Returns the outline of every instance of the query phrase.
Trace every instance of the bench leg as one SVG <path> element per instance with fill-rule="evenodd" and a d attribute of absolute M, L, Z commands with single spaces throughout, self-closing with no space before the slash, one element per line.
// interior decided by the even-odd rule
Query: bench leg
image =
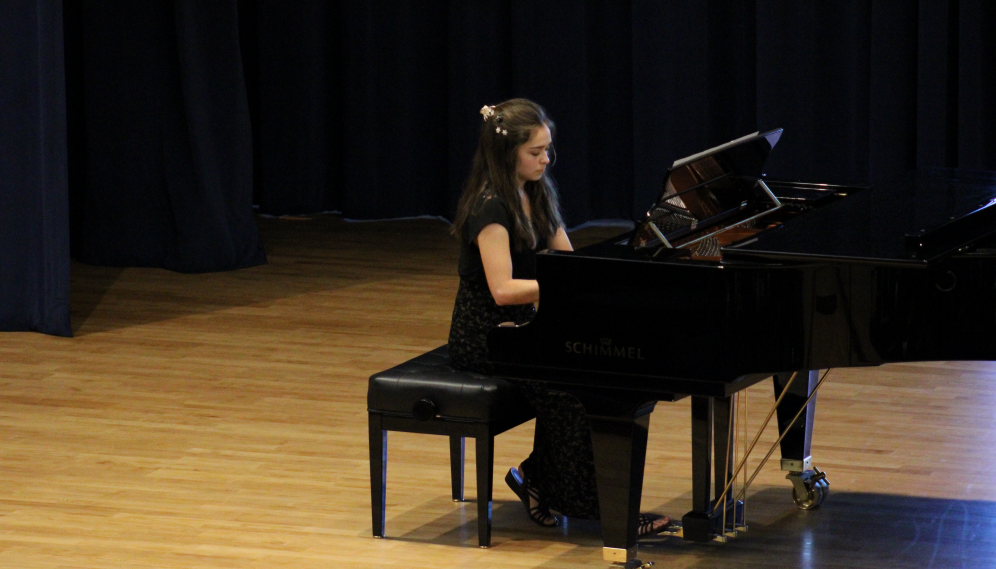
<path fill-rule="evenodd" d="M 494 439 L 490 429 L 487 425 L 478 425 L 478 434 L 475 438 L 476 456 L 477 480 L 478 530 L 480 548 L 490 548 L 492 513 L 493 461 L 494 457 Z"/>
<path fill-rule="evenodd" d="M 387 431 L 383 429 L 381 414 L 369 413 L 369 444 L 371 477 L 372 533 L 375 538 L 383 538 L 385 534 L 386 502 L 386 465 Z"/>
<path fill-rule="evenodd" d="M 452 496 L 453 501 L 464 502 L 464 472 L 465 450 L 465 441 L 464 437 L 456 436 L 449 436 L 450 448 L 450 458 L 451 474 Z"/>

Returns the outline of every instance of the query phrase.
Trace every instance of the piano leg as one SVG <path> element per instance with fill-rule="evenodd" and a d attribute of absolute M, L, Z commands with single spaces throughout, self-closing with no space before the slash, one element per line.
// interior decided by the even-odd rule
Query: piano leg
<path fill-rule="evenodd" d="M 712 511 L 711 494 L 712 463 L 710 453 L 712 444 L 713 426 L 713 398 L 704 396 L 692 396 L 691 401 L 692 439 L 692 510 L 683 516 L 682 521 L 683 538 L 688 541 L 705 542 L 711 540 L 711 515 Z"/>
<path fill-rule="evenodd" d="M 795 373 L 800 374 L 789 387 L 789 381 L 793 374 L 777 374 L 773 378 L 776 399 L 780 397 L 788 385 L 788 390 L 777 410 L 779 434 L 784 435 L 781 441 L 781 470 L 790 472 L 786 478 L 793 482 L 793 499 L 801 509 L 811 509 L 817 507 L 829 493 L 829 486 L 824 473 L 813 467 L 811 455 L 812 434 L 815 417 L 816 395 L 812 397 L 807 408 L 790 428 L 789 425 L 813 391 L 819 381 L 819 370 L 804 370 Z"/>
<path fill-rule="evenodd" d="M 779 434 L 784 436 L 781 441 L 781 469 L 785 471 L 800 472 L 812 469 L 811 452 L 812 434 L 815 414 L 816 396 L 811 400 L 807 410 L 798 418 L 793 426 L 786 432 L 787 427 L 812 392 L 819 380 L 819 370 L 808 371 L 804 370 L 795 373 L 800 375 L 793 382 L 777 410 L 777 415 Z M 782 395 L 793 374 L 778 374 L 772 377 L 776 399 Z"/>
<path fill-rule="evenodd" d="M 638 519 L 642 490 L 650 415 L 657 401 L 634 401 L 626 412 L 619 413 L 618 401 L 608 402 L 583 397 L 591 428 L 603 541 L 603 556 L 606 561 L 623 564 L 634 561 L 637 551 Z"/>

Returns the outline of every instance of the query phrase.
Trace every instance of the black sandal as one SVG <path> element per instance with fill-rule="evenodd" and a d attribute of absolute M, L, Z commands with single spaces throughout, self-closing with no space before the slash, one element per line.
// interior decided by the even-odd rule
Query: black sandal
<path fill-rule="evenodd" d="M 538 504 L 539 498 L 537 491 L 528 484 L 528 480 L 520 471 L 513 467 L 509 471 L 505 478 L 506 483 L 522 502 L 531 521 L 542 527 L 549 528 L 558 526 L 560 522 L 559 518 L 551 514 L 547 508 L 540 506 L 530 507 L 530 499 L 536 500 Z"/>
<path fill-rule="evenodd" d="M 664 515 L 640 513 L 638 519 L 638 539 L 658 534 L 666 530 L 671 525 L 671 517 Z M 655 528 L 655 523 L 665 518 L 668 521 L 659 527 Z"/>

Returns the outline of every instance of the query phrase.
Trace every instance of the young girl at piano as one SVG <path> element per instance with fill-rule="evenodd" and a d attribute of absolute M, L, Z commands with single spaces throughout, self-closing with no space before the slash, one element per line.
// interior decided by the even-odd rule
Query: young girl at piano
<path fill-rule="evenodd" d="M 489 329 L 505 322 L 524 323 L 532 319 L 541 294 L 535 276 L 536 252 L 544 249 L 573 250 L 564 228 L 556 189 L 547 169 L 552 165 L 554 125 L 542 107 L 526 99 L 514 99 L 481 109 L 483 123 L 469 178 L 458 206 L 452 232 L 462 240 L 459 266 L 460 284 L 455 303 L 449 337 L 449 356 L 456 367 L 489 374 L 486 340 Z M 516 468 L 511 468 L 505 480 L 521 500 L 531 520 L 542 527 L 555 527 L 561 522 L 554 511 L 568 517 L 599 519 L 590 426 L 580 401 L 565 393 L 547 390 L 533 383 L 516 381 L 537 413 L 533 452 Z M 641 514 L 640 536 L 661 532 L 671 518 Z"/>

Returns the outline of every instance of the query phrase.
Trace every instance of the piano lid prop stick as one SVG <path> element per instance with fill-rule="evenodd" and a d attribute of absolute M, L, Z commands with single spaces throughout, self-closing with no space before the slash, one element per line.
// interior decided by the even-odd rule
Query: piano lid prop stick
<path fill-rule="evenodd" d="M 801 415 L 807 408 L 811 400 L 816 394 L 824 381 L 832 369 L 826 371 L 805 401 L 799 410 L 762 460 L 751 477 L 747 481 L 742 491 L 746 496 L 746 490 L 759 473 L 761 469 L 785 436 Z M 720 497 L 716 501 L 718 502 L 725 497 L 729 490 L 729 485 L 727 485 Z M 763 431 L 763 425 L 757 436 L 758 438 Z M 776 408 L 781 399 L 779 398 L 774 407 Z M 746 463 L 746 455 L 743 462 Z M 786 386 L 786 390 L 791 382 Z M 772 413 L 775 412 L 773 408 Z M 769 420 L 771 415 L 769 413 Z M 754 439 L 756 443 L 757 438 Z M 767 422 L 766 420 L 765 427 Z"/>

